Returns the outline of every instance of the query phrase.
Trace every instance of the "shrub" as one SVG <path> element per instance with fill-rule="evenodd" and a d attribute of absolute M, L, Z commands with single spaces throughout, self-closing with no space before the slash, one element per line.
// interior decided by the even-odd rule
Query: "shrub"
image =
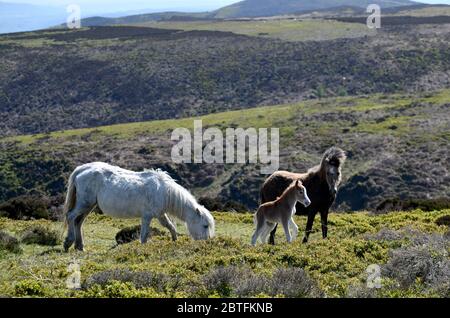
<path fill-rule="evenodd" d="M 407 199 L 391 198 L 385 200 L 377 206 L 376 210 L 377 212 L 396 211 L 406 211 L 418 209 L 425 211 L 429 211 L 450 209 L 450 198 L 421 199 Z"/>
<path fill-rule="evenodd" d="M 441 289 L 450 284 L 450 261 L 445 250 L 435 250 L 426 245 L 420 246 L 412 246 L 401 248 L 391 251 L 388 263 L 382 267 L 382 273 L 388 277 L 396 279 L 400 283 L 403 288 L 407 288 L 414 284 L 418 279 L 428 287 L 435 289 Z"/>
<path fill-rule="evenodd" d="M 347 290 L 347 297 L 350 298 L 374 298 L 377 296 L 376 293 L 376 289 L 374 288 L 369 288 L 362 284 L 357 284 L 353 285 L 350 285 Z"/>
<path fill-rule="evenodd" d="M 25 244 L 36 244 L 48 246 L 54 246 L 60 244 L 60 239 L 59 234 L 55 231 L 51 230 L 50 228 L 38 225 L 35 225 L 24 231 L 22 235 L 21 242 Z"/>
<path fill-rule="evenodd" d="M 436 220 L 435 223 L 440 226 L 449 226 L 450 228 L 450 215 L 445 215 L 441 217 Z"/>
<path fill-rule="evenodd" d="M 3 250 L 14 253 L 20 253 L 22 250 L 20 246 L 19 241 L 14 237 L 3 231 L 0 231 L 0 250 Z"/>
<path fill-rule="evenodd" d="M 283 295 L 286 297 L 291 297 L 295 298 L 319 296 L 321 293 L 318 288 L 316 284 L 303 269 L 299 268 L 283 268 L 277 270 L 270 281 L 269 286 L 269 295 L 275 296 L 278 295 Z"/>
<path fill-rule="evenodd" d="M 306 273 L 302 268 L 290 268 L 278 269 L 270 278 L 263 275 L 257 275 L 247 268 L 239 268 L 235 266 L 229 266 L 227 267 L 218 267 L 203 277 L 203 281 L 205 286 L 209 292 L 217 293 L 220 297 L 229 297 L 233 296 L 246 297 L 255 296 L 259 294 L 266 294 L 272 296 L 299 297 L 316 297 L 322 295 L 316 284 Z"/>
<path fill-rule="evenodd" d="M 44 289 L 42 285 L 39 281 L 31 280 L 23 280 L 16 284 L 14 290 L 15 288 L 15 295 L 19 297 L 28 296 L 43 296 L 44 294 Z"/>
<path fill-rule="evenodd" d="M 248 273 L 248 270 L 244 269 L 240 269 L 234 266 L 230 266 L 224 267 L 220 266 L 213 270 L 211 272 L 204 276 L 203 281 L 205 286 L 209 291 L 213 291 L 217 292 L 220 296 L 225 297 L 230 297 L 232 293 L 233 289 L 236 284 L 241 278 L 245 276 L 244 272 Z"/>
<path fill-rule="evenodd" d="M 386 228 L 382 228 L 381 230 L 376 233 L 372 234 L 367 234 L 363 237 L 368 240 L 385 241 L 396 241 L 402 239 L 404 236 L 400 233 L 397 231 Z"/>
<path fill-rule="evenodd" d="M 217 198 L 216 198 L 203 197 L 199 199 L 199 203 L 209 210 L 212 211 L 231 212 L 235 211 L 240 212 L 247 212 L 248 208 L 244 205 L 236 201 L 232 200 L 226 200 L 225 204 L 224 202 L 223 204 L 223 199 Z"/>
<path fill-rule="evenodd" d="M 137 226 L 124 228 L 117 233 L 115 237 L 117 244 L 125 244 L 140 239 L 140 232 L 141 226 L 139 225 Z M 150 236 L 163 236 L 167 235 L 165 232 L 160 230 L 156 228 L 151 227 L 150 230 Z"/>
<path fill-rule="evenodd" d="M 35 195 L 23 195 L 9 200 L 0 204 L 0 216 L 8 217 L 9 218 L 18 220 L 39 219 L 49 219 L 48 207 L 50 203 L 48 198 Z"/>
<path fill-rule="evenodd" d="M 109 270 L 98 272 L 89 277 L 83 284 L 83 289 L 88 289 L 96 285 L 104 287 L 115 281 L 133 284 L 137 289 L 148 288 L 152 288 L 157 291 L 162 292 L 166 291 L 169 289 L 176 289 L 180 283 L 177 277 L 171 277 L 165 274 L 142 271 L 135 272 L 124 269 L 117 269 L 113 270 Z"/>

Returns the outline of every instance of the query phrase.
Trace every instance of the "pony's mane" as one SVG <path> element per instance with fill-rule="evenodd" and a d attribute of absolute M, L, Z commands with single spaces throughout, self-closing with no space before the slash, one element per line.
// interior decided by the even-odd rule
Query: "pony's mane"
<path fill-rule="evenodd" d="M 182 219 L 183 211 L 186 207 L 190 207 L 194 209 L 198 204 L 194 196 L 186 189 L 177 183 L 167 172 L 160 169 L 149 169 L 144 172 L 149 172 L 157 176 L 161 181 L 165 183 L 166 187 L 167 195 L 166 203 L 168 210 L 174 213 L 178 217 Z"/>
<path fill-rule="evenodd" d="M 341 149 L 337 147 L 332 147 L 326 151 L 323 156 L 322 160 L 321 165 L 323 165 L 327 162 L 329 164 L 334 166 L 338 168 L 342 166 L 346 159 L 346 155 L 344 151 Z"/>
<path fill-rule="evenodd" d="M 334 147 L 330 148 L 324 153 L 320 164 L 308 169 L 307 174 L 310 176 L 318 173 L 324 168 L 326 163 L 328 163 L 339 168 L 343 165 L 347 157 L 346 156 L 345 152 L 341 149 L 337 147 Z"/>

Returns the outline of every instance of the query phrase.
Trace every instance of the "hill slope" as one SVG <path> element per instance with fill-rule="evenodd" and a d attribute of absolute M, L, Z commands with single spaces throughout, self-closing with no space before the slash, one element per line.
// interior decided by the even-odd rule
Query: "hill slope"
<path fill-rule="evenodd" d="M 252 214 L 215 213 L 217 237 L 208 241 L 194 241 L 182 235 L 177 242 L 171 242 L 167 230 L 152 237 L 147 244 L 142 245 L 136 242 L 116 247 L 113 235 L 125 227 L 138 224 L 140 220 L 120 220 L 92 214 L 88 216 L 84 230 L 87 251 L 83 253 L 72 251 L 64 253 L 59 245 L 54 247 L 35 244 L 20 244 L 21 253 L 12 253 L 0 248 L 0 295 L 4 297 L 253 297 L 283 296 L 288 297 L 449 297 L 449 260 L 447 252 L 450 242 L 446 226 L 436 226 L 436 219 L 449 214 L 450 210 L 426 213 L 418 211 L 377 216 L 364 214 L 330 215 L 329 239 L 325 240 L 320 239 L 320 222 L 315 222 L 309 245 L 298 239 L 291 244 L 286 244 L 281 237 L 277 246 L 260 245 L 252 248 L 249 243 L 253 227 Z M 0 229 L 19 238 L 28 229 L 36 226 L 59 233 L 62 223 L 39 221 L 16 221 L 0 218 Z M 378 264 L 382 270 L 382 289 L 370 289 L 366 287 L 368 265 Z M 66 281 L 72 271 L 68 265 L 77 262 L 80 266 L 82 289 L 76 290 L 67 288 Z M 307 219 L 296 216 L 296 221 L 302 231 Z M 177 227 L 184 234 L 183 225 Z"/>
<path fill-rule="evenodd" d="M 301 0 L 245 0 L 220 9 L 214 12 L 214 17 L 219 18 L 229 18 L 252 17 L 270 16 L 306 12 L 304 11 L 318 10 L 338 7 L 343 6 L 349 6 L 365 8 L 371 4 L 377 4 L 384 8 L 396 7 L 406 5 L 416 4 L 415 2 L 407 0 L 324 0 L 317 0 L 313 1 Z"/>
<path fill-rule="evenodd" d="M 167 30 L 130 27 L 98 27 L 73 31 L 55 30 L 0 37 L 0 114 L 5 120 L 0 121 L 0 135 L 24 134 L 138 121 L 184 117 L 234 109 L 277 104 L 321 97 L 438 89 L 450 86 L 450 30 L 443 24 L 430 29 L 421 25 L 385 27 L 374 36 L 316 42 L 289 42 L 255 36 L 238 35 L 228 32 Z M 335 28 L 342 27 L 341 35 L 345 36 L 346 24 L 333 23 Z M 348 28 L 351 37 L 355 28 Z"/>
<path fill-rule="evenodd" d="M 343 183 L 338 195 L 335 208 L 344 211 L 368 209 L 374 209 L 386 199 L 394 197 L 405 199 L 449 197 L 450 174 L 448 145 L 450 141 L 449 126 L 450 90 L 438 92 L 406 95 L 381 95 L 331 98 L 292 104 L 258 108 L 214 114 L 201 117 L 204 127 L 218 127 L 223 130 L 229 127 L 255 128 L 280 127 L 280 169 L 301 172 L 319 163 L 323 152 L 332 145 L 338 145 L 347 151 L 349 159 L 343 170 Z M 192 129 L 193 117 L 185 119 L 156 121 L 118 125 L 29 136 L 22 136 L 0 139 L 0 201 L 20 195 L 37 193 L 55 198 L 56 208 L 61 203 L 67 179 L 72 170 L 78 165 L 93 161 L 104 161 L 137 171 L 149 168 L 163 168 L 198 196 L 213 199 L 222 204 L 235 200 L 248 208 L 255 208 L 259 200 L 259 190 L 266 176 L 260 174 L 260 167 L 256 164 L 173 164 L 171 157 L 171 131 L 179 126 Z"/>

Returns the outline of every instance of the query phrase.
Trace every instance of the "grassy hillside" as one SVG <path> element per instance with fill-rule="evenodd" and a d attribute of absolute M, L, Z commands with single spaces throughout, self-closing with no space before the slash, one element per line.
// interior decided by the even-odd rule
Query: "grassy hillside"
<path fill-rule="evenodd" d="M 449 197 L 449 123 L 450 90 L 443 90 L 430 93 L 422 93 L 329 98 L 305 102 L 212 114 L 201 117 L 204 128 L 214 126 L 223 129 L 230 127 L 280 127 L 280 169 L 303 171 L 319 163 L 323 152 L 332 145 L 340 146 L 348 152 L 349 159 L 343 170 L 343 184 L 338 195 L 336 208 L 346 211 L 351 210 L 374 209 L 386 199 L 393 197 L 406 198 L 426 198 Z M 187 164 L 173 164 L 170 155 L 173 144 L 170 140 L 171 132 L 178 127 L 192 128 L 194 117 L 183 119 L 143 122 L 77 130 L 69 130 L 45 134 L 18 136 L 0 139 L 0 201 L 20 195 L 38 193 L 53 197 L 61 203 L 68 175 L 78 165 L 93 161 L 104 161 L 139 171 L 146 168 L 163 168 L 199 197 L 217 198 L 219 202 L 237 201 L 249 208 L 256 208 L 259 198 L 259 189 L 266 176 L 259 174 L 259 165 Z"/>
<path fill-rule="evenodd" d="M 289 20 L 269 20 L 229 21 L 170 21 L 143 23 L 135 24 L 138 26 L 145 26 L 157 28 L 172 29 L 179 29 L 187 31 L 194 30 L 216 31 L 231 32 L 251 36 L 255 36 L 272 38 L 290 41 L 320 41 L 337 39 L 342 38 L 353 38 L 374 35 L 374 31 L 362 25 L 351 23 L 345 23 L 336 21 L 318 20 Z"/>
<path fill-rule="evenodd" d="M 318 24 L 310 22 L 291 22 L 258 24 L 255 32 L 310 40 L 310 35 L 327 34 L 319 37 L 325 41 L 290 42 L 259 36 L 248 36 L 216 31 L 181 31 L 162 29 L 127 27 L 97 27 L 73 31 L 56 30 L 0 36 L 0 114 L 4 120 L 0 122 L 0 135 L 14 135 L 160 119 L 176 118 L 265 105 L 272 105 L 322 97 L 413 91 L 426 91 L 449 87 L 450 52 L 449 43 L 450 32 L 444 23 L 430 28 L 426 25 L 414 25 L 385 27 L 375 36 L 351 38 L 358 34 L 360 27 L 357 23 L 351 27 L 332 21 L 321 24 L 324 28 L 316 32 L 310 31 Z M 254 25 L 250 22 L 239 26 L 251 33 Z M 349 37 L 332 40 L 326 38 Z M 230 24 L 233 31 L 237 24 Z"/>
<path fill-rule="evenodd" d="M 84 253 L 72 251 L 63 253 L 59 244 L 55 247 L 36 244 L 15 244 L 15 252 L 6 251 L 4 245 L 0 246 L 0 296 L 29 297 L 236 297 L 265 297 L 269 296 L 288 297 L 449 297 L 450 278 L 449 239 L 448 227 L 444 225 L 438 226 L 435 221 L 449 214 L 450 210 L 426 213 L 421 211 L 374 216 L 366 213 L 330 215 L 330 237 L 326 241 L 320 238 L 319 221 L 315 224 L 310 242 L 306 245 L 297 240 L 288 246 L 280 237 L 278 246 L 260 245 L 252 248 L 249 243 L 253 227 L 252 215 L 247 214 L 215 213 L 217 236 L 213 240 L 196 242 L 183 235 L 177 242 L 171 242 L 167 231 L 162 230 L 145 245 L 135 242 L 117 247 L 114 238 L 115 233 L 127 226 L 138 224 L 138 220 L 119 220 L 97 215 L 89 215 L 84 230 L 87 247 Z M 48 221 L 14 221 L 0 217 L 0 231 L 20 239 L 27 230 L 38 225 L 49 233 L 61 233 L 62 224 Z M 381 265 L 381 289 L 367 289 L 368 266 L 373 264 Z M 68 265 L 75 262 L 80 265 L 82 290 L 67 289 L 66 280 L 73 271 Z M 302 217 L 296 217 L 297 224 L 303 229 L 307 220 Z M 184 232 L 183 227 L 179 226 L 179 231 Z"/>

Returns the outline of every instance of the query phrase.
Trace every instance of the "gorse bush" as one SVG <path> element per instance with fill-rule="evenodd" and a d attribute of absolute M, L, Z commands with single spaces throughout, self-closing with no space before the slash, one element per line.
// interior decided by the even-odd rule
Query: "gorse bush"
<path fill-rule="evenodd" d="M 26 296 L 43 296 L 45 293 L 43 285 L 38 281 L 26 279 L 21 281 L 15 285 L 15 296 L 21 297 Z"/>
<path fill-rule="evenodd" d="M 425 211 L 429 211 L 449 209 L 450 207 L 450 198 L 444 198 L 426 199 L 403 199 L 395 198 L 387 199 L 382 202 L 377 206 L 376 211 L 382 212 L 389 211 L 405 211 L 419 209 Z"/>
<path fill-rule="evenodd" d="M 35 225 L 25 230 L 22 235 L 21 242 L 25 244 L 36 244 L 50 246 L 54 246 L 60 244 L 61 240 L 60 239 L 60 234 L 53 230 L 48 227 L 46 227 L 39 225 Z"/>
<path fill-rule="evenodd" d="M 142 226 L 138 225 L 137 226 L 129 227 L 123 229 L 118 232 L 115 237 L 117 244 L 125 244 L 140 239 L 140 233 L 141 227 Z M 151 227 L 150 230 L 150 237 L 155 236 L 166 236 L 167 234 L 166 232 L 162 231 L 157 228 Z"/>
<path fill-rule="evenodd" d="M 14 237 L 3 231 L 0 231 L 0 251 L 4 250 L 5 251 L 15 253 L 20 253 L 22 250 L 19 241 Z"/>
<path fill-rule="evenodd" d="M 26 219 L 48 219 L 49 217 L 48 209 L 49 201 L 46 197 L 24 195 L 14 198 L 10 199 L 5 202 L 0 204 L 0 216 L 7 217 L 13 219 L 19 220 Z"/>
<path fill-rule="evenodd" d="M 450 215 L 447 215 L 440 217 L 436 220 L 436 224 L 440 226 L 449 226 L 450 228 Z"/>

